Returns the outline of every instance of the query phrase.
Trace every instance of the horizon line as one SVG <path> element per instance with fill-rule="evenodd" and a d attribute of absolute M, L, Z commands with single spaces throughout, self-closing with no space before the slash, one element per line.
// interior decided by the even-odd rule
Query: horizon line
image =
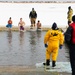
<path fill-rule="evenodd" d="M 0 1 L 0 2 L 7 3 L 75 3 L 75 1 Z"/>

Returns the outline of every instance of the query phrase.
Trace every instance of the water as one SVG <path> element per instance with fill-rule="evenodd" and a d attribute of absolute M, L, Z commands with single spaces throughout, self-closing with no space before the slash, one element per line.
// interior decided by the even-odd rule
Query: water
<path fill-rule="evenodd" d="M 20 65 L 25 66 L 33 66 L 37 63 L 44 62 L 45 60 L 45 49 L 43 41 L 44 40 L 44 36 L 46 32 L 46 31 L 37 32 L 35 31 L 27 31 L 23 33 L 24 32 L 14 32 L 16 31 L 11 32 L 7 32 L 3 31 L 4 32 L 0 32 L 0 43 L 1 41 L 0 48 L 0 67 L 1 65 L 5 66 L 4 65 L 8 66 L 13 65 L 11 66 L 16 66 Z M 57 61 L 62 62 L 68 62 L 69 60 L 68 49 L 66 45 L 64 43 L 63 49 L 58 51 L 60 52 L 59 53 Z"/>
<path fill-rule="evenodd" d="M 30 26 L 30 23 L 29 14 L 33 7 L 36 11 L 37 13 L 37 20 L 36 21 L 40 20 L 42 24 L 42 27 L 52 27 L 50 26 L 54 23 L 52 22 L 56 22 L 58 25 L 58 27 L 66 27 L 67 25 L 67 18 L 68 6 L 71 6 L 73 10 L 73 15 L 75 15 L 75 3 L 0 3 L 0 25 L 2 26 L 6 26 L 7 24 L 7 22 L 10 16 L 11 18 L 12 16 L 13 26 L 18 26 L 18 23 L 21 17 L 22 17 L 26 24 L 26 26 Z"/>

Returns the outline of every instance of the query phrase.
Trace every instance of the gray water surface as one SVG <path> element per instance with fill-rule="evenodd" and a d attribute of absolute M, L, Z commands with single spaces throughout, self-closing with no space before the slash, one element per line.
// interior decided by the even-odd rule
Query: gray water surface
<path fill-rule="evenodd" d="M 23 33 L 24 32 L 18 32 L 12 31 L 14 32 L 10 32 L 2 31 L 4 32 L 0 32 L 0 65 L 4 66 L 4 65 L 8 66 L 13 65 L 11 66 L 16 66 L 20 65 L 25 66 L 32 66 L 36 64 L 37 63 L 46 61 L 45 60 L 45 49 L 43 41 L 44 40 L 44 36 L 46 32 L 46 31 L 37 32 L 35 31 L 27 31 Z M 66 45 L 64 43 L 63 49 L 59 50 L 59 53 L 57 61 L 59 61 L 64 62 L 69 61 L 68 49 Z"/>

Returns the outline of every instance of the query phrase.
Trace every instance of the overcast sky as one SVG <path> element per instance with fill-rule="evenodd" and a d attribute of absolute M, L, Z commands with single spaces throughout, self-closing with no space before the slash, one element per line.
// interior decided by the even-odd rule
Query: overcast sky
<path fill-rule="evenodd" d="M 1 1 L 75 1 L 75 0 L 0 0 Z"/>

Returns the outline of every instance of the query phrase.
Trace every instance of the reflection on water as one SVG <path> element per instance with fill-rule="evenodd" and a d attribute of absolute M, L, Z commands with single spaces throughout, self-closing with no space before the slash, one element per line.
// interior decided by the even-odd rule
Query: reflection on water
<path fill-rule="evenodd" d="M 30 44 L 32 45 L 36 45 L 36 41 L 34 40 L 36 40 L 35 36 L 36 38 L 36 32 L 30 32 Z"/>
<path fill-rule="evenodd" d="M 8 34 L 7 38 L 8 36 L 8 41 L 10 45 L 12 41 L 12 32 L 10 31 L 9 30 Z"/>
<path fill-rule="evenodd" d="M 24 41 L 23 41 L 25 37 L 24 36 L 24 32 L 20 31 L 20 35 L 19 39 L 20 41 L 20 45 L 22 45 Z"/>
<path fill-rule="evenodd" d="M 44 46 L 43 39 L 44 41 L 44 36 L 46 32 L 44 31 L 39 32 L 33 31 L 29 32 L 31 31 L 21 32 L 16 32 L 12 31 L 14 32 L 0 32 L 0 43 L 1 41 L 0 50 L 0 65 L 31 65 L 31 66 L 36 64 L 37 62 L 41 62 L 45 61 L 45 50 L 46 50 Z M 64 45 L 62 50 L 59 50 L 58 60 L 56 61 L 62 61 L 66 62 L 64 61 L 69 61 L 68 48 L 67 49 L 66 45 Z"/>
<path fill-rule="evenodd" d="M 67 45 L 68 44 L 64 44 L 65 49 L 65 53 L 68 54 L 64 56 L 69 60 L 71 59 L 69 59 L 69 55 L 68 52 L 69 54 L 69 49 Z"/>
<path fill-rule="evenodd" d="M 13 50 L 11 49 L 12 47 L 12 32 L 10 31 L 6 34 L 8 34 L 7 37 L 8 38 L 8 42 L 9 50 Z"/>

